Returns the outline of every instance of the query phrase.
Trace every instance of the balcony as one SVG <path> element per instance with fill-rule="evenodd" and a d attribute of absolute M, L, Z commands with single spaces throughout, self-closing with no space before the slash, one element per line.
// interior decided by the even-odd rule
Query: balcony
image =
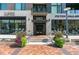
<path fill-rule="evenodd" d="M 48 13 L 46 5 L 41 5 L 43 4 L 39 5 L 35 4 L 34 6 L 33 4 L 32 13 L 34 15 L 46 15 Z"/>

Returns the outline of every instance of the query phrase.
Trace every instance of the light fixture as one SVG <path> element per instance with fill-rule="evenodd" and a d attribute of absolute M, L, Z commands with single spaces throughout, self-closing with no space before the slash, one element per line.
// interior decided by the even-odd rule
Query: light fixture
<path fill-rule="evenodd" d="M 68 8 L 64 8 L 64 11 L 67 11 L 71 9 L 70 7 L 66 7 Z"/>
<path fill-rule="evenodd" d="M 68 13 L 67 15 L 68 10 L 72 9 L 69 7 L 65 8 L 64 7 L 64 11 L 66 11 L 66 38 L 68 38 Z"/>

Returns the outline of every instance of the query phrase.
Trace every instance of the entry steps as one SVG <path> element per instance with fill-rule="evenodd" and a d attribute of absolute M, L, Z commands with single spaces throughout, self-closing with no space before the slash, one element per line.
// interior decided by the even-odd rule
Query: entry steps
<path fill-rule="evenodd" d="M 51 42 L 29 42 L 28 45 L 47 45 L 53 43 Z"/>
<path fill-rule="evenodd" d="M 35 44 L 39 45 L 37 44 L 42 45 L 47 45 L 52 43 L 51 39 L 45 39 L 47 38 L 43 39 L 30 39 L 28 42 L 29 45 L 33 44 L 31 45 L 37 45 Z"/>

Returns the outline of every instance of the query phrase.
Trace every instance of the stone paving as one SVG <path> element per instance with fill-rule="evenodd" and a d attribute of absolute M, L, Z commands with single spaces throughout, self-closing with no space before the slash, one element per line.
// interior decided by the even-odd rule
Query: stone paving
<path fill-rule="evenodd" d="M 18 47 L 15 45 L 13 44 L 15 43 L 10 42 L 6 42 L 8 43 L 1 43 L 0 46 L 0 55 L 79 55 L 79 46 L 75 45 L 67 44 L 65 44 L 63 48 L 59 48 L 53 45 L 26 45 L 26 46 L 22 48 Z"/>
<path fill-rule="evenodd" d="M 59 48 L 54 45 L 49 44 L 51 45 L 38 45 L 40 44 L 31 45 L 33 44 L 29 45 L 24 46 L 26 47 L 21 48 L 16 46 L 14 42 L 0 42 L 0 55 L 79 55 L 79 45 L 72 44 L 68 44 L 66 43 L 63 48 Z M 49 37 L 45 36 L 31 36 L 30 39 L 34 39 L 37 40 L 38 38 L 38 40 L 42 39 L 46 39 Z"/>

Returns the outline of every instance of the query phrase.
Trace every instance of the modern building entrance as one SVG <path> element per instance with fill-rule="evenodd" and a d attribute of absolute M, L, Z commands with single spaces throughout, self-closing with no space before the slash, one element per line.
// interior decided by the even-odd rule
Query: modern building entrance
<path fill-rule="evenodd" d="M 34 34 L 37 35 L 45 35 L 46 34 L 46 30 L 45 25 L 46 27 L 45 23 L 35 23 L 34 26 Z"/>
<path fill-rule="evenodd" d="M 34 19 L 34 35 L 45 35 L 46 33 L 46 24 L 45 17 L 43 16 L 35 16 Z"/>

